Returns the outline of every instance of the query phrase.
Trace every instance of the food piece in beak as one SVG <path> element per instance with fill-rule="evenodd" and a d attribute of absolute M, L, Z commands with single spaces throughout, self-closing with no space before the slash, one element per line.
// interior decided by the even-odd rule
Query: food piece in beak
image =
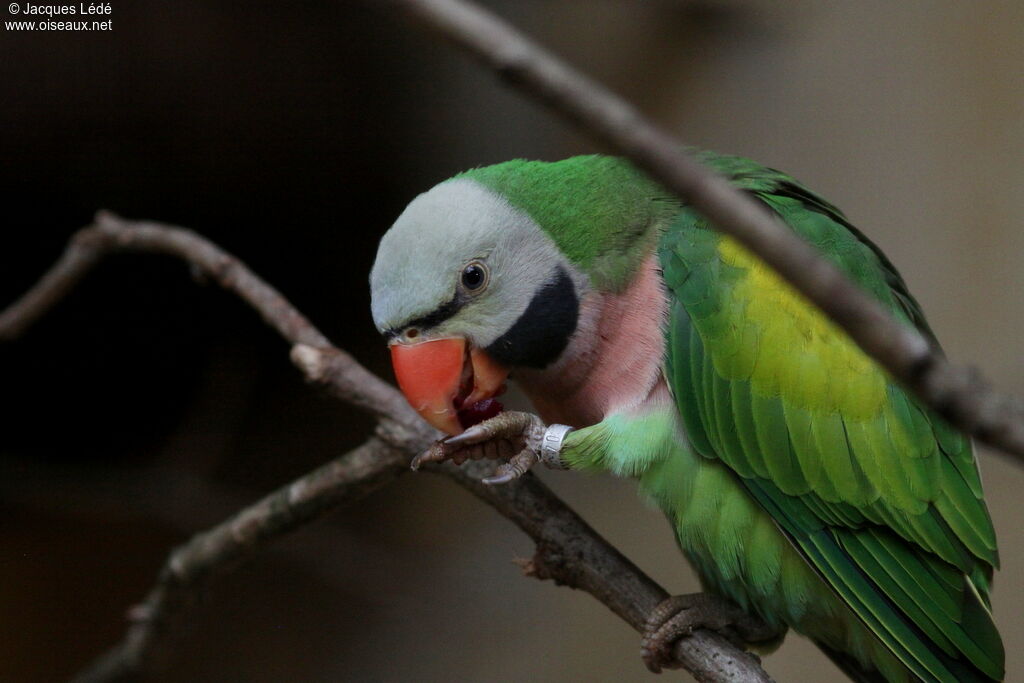
<path fill-rule="evenodd" d="M 472 425 L 494 416 L 502 410 L 502 404 L 492 399 L 504 392 L 508 370 L 494 361 L 481 349 L 469 348 L 465 338 L 451 337 L 420 342 L 412 344 L 395 343 L 391 345 L 392 361 L 399 387 L 411 405 L 429 424 L 449 434 L 457 434 Z"/>

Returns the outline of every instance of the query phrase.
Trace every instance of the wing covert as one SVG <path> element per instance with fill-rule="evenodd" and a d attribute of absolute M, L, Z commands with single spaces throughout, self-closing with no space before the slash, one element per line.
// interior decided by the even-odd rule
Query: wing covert
<path fill-rule="evenodd" d="M 971 672 L 964 658 L 987 677 L 1002 676 L 1002 647 L 987 608 L 990 571 L 998 562 L 995 540 L 970 442 L 906 393 L 845 334 L 773 271 L 736 242 L 714 231 L 698 213 L 685 208 L 663 237 L 659 252 L 670 300 L 666 373 L 694 448 L 704 456 L 724 461 L 840 596 L 910 668 L 926 679 L 955 680 Z M 784 175 L 735 158 L 713 158 L 742 187 L 751 192 L 903 322 L 932 337 L 918 305 L 889 261 L 834 208 Z"/>

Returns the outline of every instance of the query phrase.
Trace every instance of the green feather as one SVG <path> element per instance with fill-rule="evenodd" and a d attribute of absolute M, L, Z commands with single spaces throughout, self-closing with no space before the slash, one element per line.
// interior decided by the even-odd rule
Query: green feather
<path fill-rule="evenodd" d="M 802 470 L 787 427 L 781 403 L 774 399 L 761 396 L 752 391 L 752 409 L 761 453 L 770 478 L 787 494 L 797 495 L 806 493 L 812 489 Z"/>
<path fill-rule="evenodd" d="M 748 384 L 743 382 L 731 382 L 731 388 L 730 401 L 733 414 L 732 420 L 742 451 L 749 455 L 750 464 L 756 476 L 767 478 L 770 474 L 758 441 L 757 428 L 753 415 L 752 400 Z"/>
<path fill-rule="evenodd" d="M 672 359 L 674 346 L 685 348 L 686 368 L 668 368 L 667 375 L 690 438 L 702 455 L 720 459 L 788 534 L 804 556 L 855 614 L 912 673 L 926 680 L 985 680 L 1002 677 L 1002 647 L 986 607 L 988 575 L 997 561 L 994 536 L 969 442 L 924 408 L 859 351 L 850 339 L 747 251 L 713 231 L 700 216 L 684 208 L 662 238 L 659 255 L 673 303 L 667 343 Z M 898 318 L 933 338 L 919 307 L 891 262 L 833 207 L 786 176 L 741 159 L 704 154 L 703 160 L 757 197 Z"/>
<path fill-rule="evenodd" d="M 664 226 L 679 209 L 678 201 L 630 165 L 616 158 L 591 155 L 574 157 L 557 163 L 515 160 L 467 171 L 452 178 L 469 178 L 499 193 L 513 205 L 530 215 L 554 240 L 562 252 L 601 288 L 610 291 L 620 291 L 627 286 L 651 250 Z"/>
<path fill-rule="evenodd" d="M 836 326 L 752 254 L 621 160 L 592 156 L 551 163 L 516 161 L 465 173 L 532 217 L 600 293 L 624 292 L 655 245 L 669 300 L 664 371 L 678 412 L 611 416 L 598 425 L 569 434 L 565 451 L 572 466 L 604 468 L 638 477 L 645 492 L 666 510 L 685 554 L 693 561 L 706 586 L 757 612 L 771 624 L 787 624 L 811 636 L 849 671 L 868 681 L 877 673 L 892 681 L 984 681 L 1002 678 L 1003 649 L 988 609 L 989 579 L 999 557 L 970 442 L 901 388 Z M 761 202 L 899 320 L 934 339 L 921 310 L 893 265 L 838 209 L 786 175 L 744 159 L 699 152 L 698 158 Z"/>

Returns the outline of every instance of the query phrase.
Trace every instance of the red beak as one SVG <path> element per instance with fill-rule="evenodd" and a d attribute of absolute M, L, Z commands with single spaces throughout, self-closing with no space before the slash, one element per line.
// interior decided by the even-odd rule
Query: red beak
<path fill-rule="evenodd" d="M 500 412 L 503 406 L 493 398 L 504 392 L 509 370 L 497 363 L 481 349 L 469 347 L 464 338 L 452 337 L 409 344 L 393 343 L 391 347 L 392 363 L 400 389 L 412 407 L 430 424 L 440 430 L 453 435 Z"/>

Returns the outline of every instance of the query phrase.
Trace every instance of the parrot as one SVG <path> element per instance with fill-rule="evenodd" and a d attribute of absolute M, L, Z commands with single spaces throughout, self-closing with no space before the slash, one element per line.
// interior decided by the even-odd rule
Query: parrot
<path fill-rule="evenodd" d="M 563 469 L 606 472 L 635 479 L 642 494 L 666 514 L 679 548 L 697 573 L 703 593 L 669 598 L 651 613 L 642 642 L 643 659 L 654 673 L 671 664 L 671 645 L 697 628 L 713 628 L 736 642 L 771 652 L 790 629 L 810 639 L 854 681 L 1001 681 L 1005 652 L 991 613 L 990 586 L 999 555 L 971 441 L 896 381 L 831 320 L 752 252 L 623 158 L 593 154 L 552 161 L 514 160 L 460 172 L 413 199 L 381 239 L 370 275 L 372 319 L 388 345 L 398 386 L 418 415 L 446 435 L 413 464 L 486 458 L 500 461 L 490 484 L 508 483 L 538 463 Z M 690 149 L 699 163 L 726 179 L 808 243 L 900 321 L 938 345 L 919 305 L 889 258 L 834 206 L 791 176 L 741 157 Z M 506 411 L 498 398 L 513 379 L 537 412 Z"/>

